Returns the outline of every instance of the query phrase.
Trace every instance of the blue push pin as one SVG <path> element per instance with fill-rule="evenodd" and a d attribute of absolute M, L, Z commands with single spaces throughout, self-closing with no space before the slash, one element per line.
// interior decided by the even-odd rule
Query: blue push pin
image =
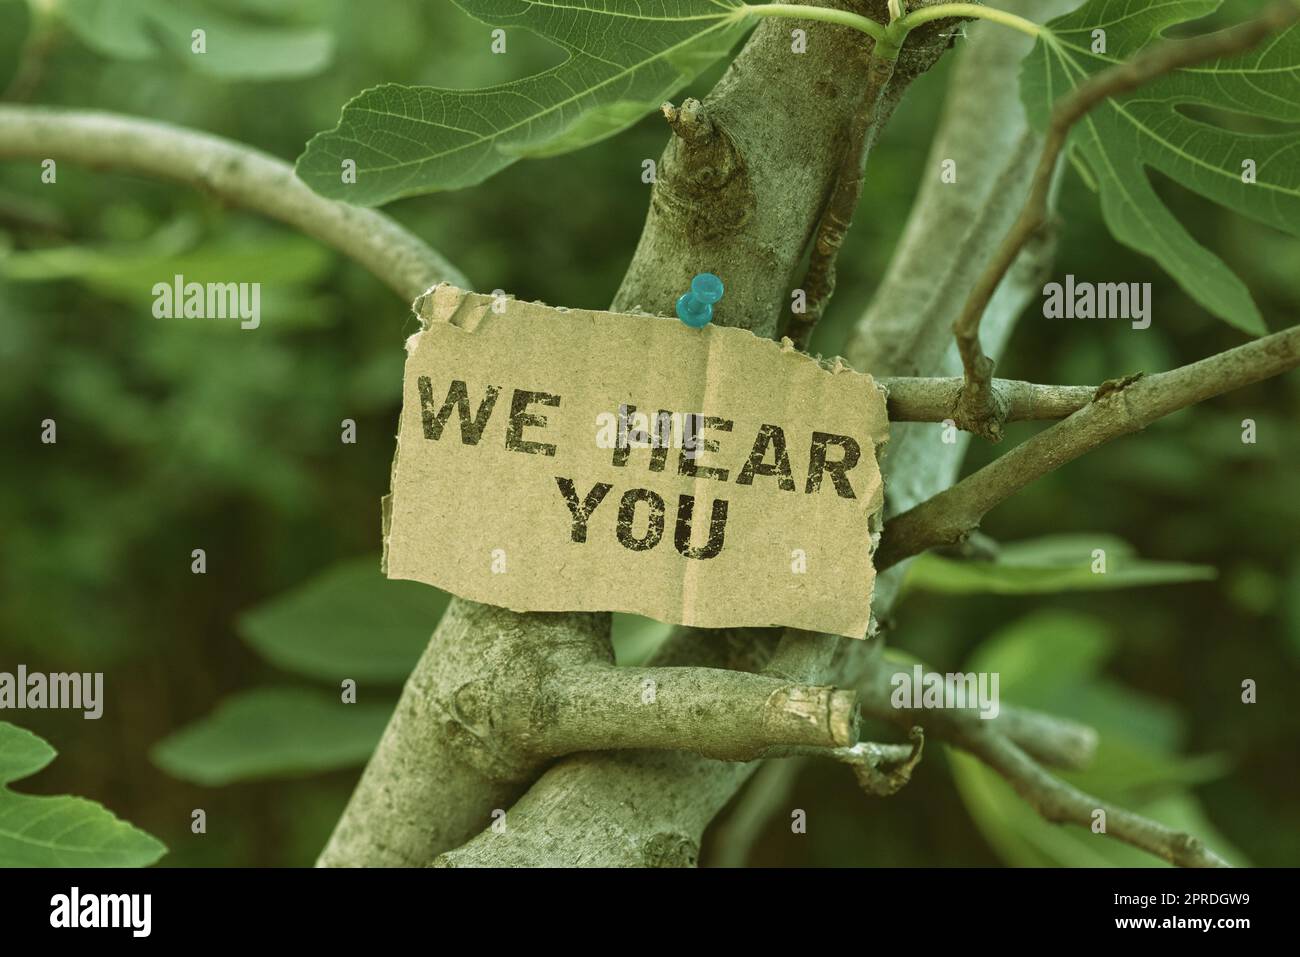
<path fill-rule="evenodd" d="M 683 323 L 693 328 L 701 328 L 712 320 L 713 304 L 721 299 L 724 293 L 724 285 L 719 277 L 711 273 L 700 273 L 692 279 L 690 290 L 678 299 L 676 305 L 676 313 Z"/>

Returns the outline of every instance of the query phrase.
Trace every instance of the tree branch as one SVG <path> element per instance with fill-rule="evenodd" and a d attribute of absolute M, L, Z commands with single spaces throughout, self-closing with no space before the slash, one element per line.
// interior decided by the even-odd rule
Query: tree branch
<path fill-rule="evenodd" d="M 992 719 L 994 728 L 1040 763 L 1067 770 L 1082 770 L 1090 765 L 1096 754 L 1098 735 L 1094 728 L 1055 715 L 1003 704 L 996 719 Z"/>
<path fill-rule="evenodd" d="M 495 607 L 461 603 L 459 615 L 446 612 L 407 681 L 392 716 L 318 862 L 318 866 L 423 867 L 440 851 L 454 846 L 491 822 L 493 811 L 509 808 L 550 759 L 517 746 L 517 741 L 500 732 L 496 724 L 502 714 L 534 700 L 520 689 L 536 688 L 550 671 L 611 664 L 608 615 L 565 613 L 503 617 Z"/>
<path fill-rule="evenodd" d="M 877 379 L 877 383 L 888 390 L 887 405 L 889 420 L 900 422 L 944 422 L 951 419 L 959 429 L 963 424 L 955 418 L 964 380 L 960 377 L 924 378 L 897 377 Z M 1097 391 L 1097 387 L 1038 384 L 1017 380 L 995 379 L 990 382 L 998 404 L 1005 409 L 1004 422 L 1063 419 L 1089 403 Z"/>
<path fill-rule="evenodd" d="M 921 759 L 924 746 L 924 732 L 918 725 L 909 729 L 910 744 L 888 744 L 862 741 L 852 746 L 818 750 L 804 746 L 776 750 L 766 757 L 827 757 L 851 766 L 861 789 L 870 797 L 887 797 L 895 794 L 910 782 L 912 772 Z"/>
<path fill-rule="evenodd" d="M 962 312 L 954 322 L 953 331 L 963 369 L 964 381 L 952 416 L 961 429 L 998 442 L 1002 437 L 1002 425 L 1007 409 L 990 385 L 995 362 L 981 349 L 979 341 L 979 323 L 993 294 L 1023 250 L 1035 236 L 1047 232 L 1048 221 L 1047 214 L 1055 168 L 1055 155 L 1046 169 L 1041 161 L 1033 176 L 1025 209 L 997 250 L 993 261 L 972 288 Z M 1017 153 L 1028 154 L 1035 142 L 1034 132 L 1026 130 L 1017 149 Z M 1006 192 L 1010 189 L 1012 172 L 1009 168 L 999 184 L 998 192 Z"/>
<path fill-rule="evenodd" d="M 1095 811 L 1105 811 L 1105 835 L 1144 850 L 1175 865 L 1185 867 L 1225 867 L 1229 865 L 1194 836 L 1173 830 L 1157 822 L 1094 797 L 1051 775 L 1006 736 L 988 730 L 959 733 L 952 742 L 975 756 L 999 774 L 1046 820 L 1053 823 L 1071 823 L 1086 827 L 1093 825 Z"/>
<path fill-rule="evenodd" d="M 860 200 L 865 176 L 866 158 L 879 127 L 880 103 L 893 75 L 895 60 L 872 53 L 868 58 L 868 81 L 861 103 L 851 122 L 843 143 L 840 162 L 834 186 L 817 228 L 803 285 L 806 298 L 806 312 L 793 314 L 791 337 L 799 349 L 806 349 L 812 334 L 835 290 L 837 258 Z"/>
<path fill-rule="evenodd" d="M 1300 325 L 1182 367 L 1153 376 L 1136 376 L 1103 384 L 1088 405 L 1038 434 L 955 485 L 886 522 L 881 545 L 874 558 L 878 570 L 885 569 L 906 558 L 936 546 L 956 544 L 977 527 L 988 512 L 1034 480 L 1116 438 L 1139 431 L 1166 414 L 1300 366 Z"/>
<path fill-rule="evenodd" d="M 144 174 L 184 182 L 208 191 L 222 199 L 284 222 L 354 258 L 409 303 L 440 280 L 470 289 L 469 280 L 442 255 L 386 215 L 321 197 L 300 181 L 289 164 L 260 151 L 211 134 L 187 130 L 169 124 L 102 112 L 61 110 L 0 104 L 0 158 L 49 158 Z"/>
<path fill-rule="evenodd" d="M 709 652 L 709 667 L 681 667 L 669 658 L 663 667 L 615 668 L 608 650 L 608 615 L 538 614 L 503 619 L 500 609 L 465 603 L 462 614 L 445 616 L 403 690 L 393 718 L 320 859 L 321 866 L 421 866 L 484 826 L 495 812 L 512 806 L 529 782 L 558 756 L 586 752 L 574 760 L 585 765 L 600 753 L 648 748 L 673 750 L 669 764 L 727 762 L 738 786 L 755 766 L 743 763 L 781 749 L 806 747 L 828 757 L 858 742 L 857 691 L 804 685 L 749 671 L 766 659 L 752 656 L 752 632 L 720 632 Z M 626 754 L 608 757 L 621 764 Z"/>
<path fill-rule="evenodd" d="M 703 102 L 664 112 L 675 132 L 659 162 L 644 230 L 612 308 L 667 313 L 696 273 L 707 269 L 725 280 L 728 295 L 715 306 L 714 323 L 748 328 L 764 338 L 776 335 L 781 318 L 789 316 L 793 279 L 837 182 L 846 134 L 867 98 L 871 72 L 862 49 L 872 41 L 845 26 L 842 15 L 830 23 L 816 21 L 827 9 L 808 5 L 809 19 L 777 19 L 756 9 L 763 18 L 730 68 Z M 898 57 L 892 80 L 878 94 L 875 123 L 885 123 L 912 80 L 936 63 L 947 42 L 937 37 L 939 26 L 919 29 Z M 879 21 L 885 17 L 885 0 L 852 0 L 853 12 Z M 789 31 L 795 26 L 807 30 L 809 53 L 793 53 Z"/>
<path fill-rule="evenodd" d="M 975 706 L 937 710 L 895 707 L 891 690 L 892 675 L 907 668 L 878 659 L 867 667 L 857 683 L 865 715 L 907 729 L 919 725 L 929 729 L 933 736 L 951 741 L 960 734 L 980 733 L 991 728 L 1043 763 L 1059 768 L 1075 770 L 1087 767 L 1094 758 L 1098 741 L 1097 733 L 1093 728 L 1058 716 L 1004 704 L 995 718 L 983 718 Z"/>
<path fill-rule="evenodd" d="M 668 749 L 729 762 L 746 762 L 790 747 L 834 757 L 858 742 L 858 712 L 856 691 L 804 686 L 743 671 L 699 667 L 615 668 L 603 655 L 605 616 L 589 615 L 586 642 L 573 642 L 565 617 L 539 615 L 529 634 L 530 649 L 522 652 L 513 644 L 514 633 L 485 630 L 495 637 L 487 644 L 474 643 L 485 631 L 454 620 L 439 629 L 403 693 L 392 722 L 322 857 L 322 866 L 424 864 L 439 850 L 455 845 L 459 830 L 513 804 L 526 782 L 555 758 L 567 754 L 640 748 Z M 431 805 L 442 809 L 437 816 L 425 813 Z M 479 605 L 491 621 L 493 610 Z"/>
<path fill-rule="evenodd" d="M 550 767 L 507 812 L 503 828 L 487 828 L 456 849 L 440 854 L 433 866 L 454 867 L 692 867 L 698 864 L 700 835 L 759 763 L 716 762 L 680 751 L 621 751 L 571 755 Z"/>
<path fill-rule="evenodd" d="M 1167 73 L 1212 59 L 1246 52 L 1274 33 L 1300 20 L 1300 7 L 1295 0 L 1279 0 L 1256 18 L 1224 31 L 1190 39 L 1164 41 L 1144 50 L 1127 62 L 1120 63 L 1088 78 L 1053 106 L 1044 143 L 1024 208 L 977 282 L 953 328 L 964 369 L 965 382 L 956 419 L 962 427 L 997 442 L 1001 437 L 1002 411 L 990 386 L 994 363 L 980 347 L 979 330 L 981 319 L 993 294 L 1022 249 L 1047 223 L 1049 197 L 1057 163 L 1073 125 L 1105 99 L 1130 92 Z"/>
<path fill-rule="evenodd" d="M 518 719 L 509 721 L 500 730 L 519 747 L 540 755 L 555 756 L 582 751 L 646 748 L 683 750 L 720 760 L 749 761 L 791 747 L 830 754 L 858 743 L 857 693 L 851 690 L 793 684 L 776 678 L 723 669 L 682 667 L 644 668 L 587 667 L 556 671 L 546 676 L 532 700 L 511 700 L 505 705 Z"/>

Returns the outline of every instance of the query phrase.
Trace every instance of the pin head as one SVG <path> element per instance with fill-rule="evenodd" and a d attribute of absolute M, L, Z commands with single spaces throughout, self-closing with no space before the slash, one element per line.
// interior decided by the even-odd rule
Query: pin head
<path fill-rule="evenodd" d="M 678 298 L 676 305 L 676 311 L 679 318 L 687 325 L 694 328 L 702 327 L 711 321 L 713 304 L 722 298 L 724 291 L 723 283 L 716 275 L 709 273 L 696 274 L 692 281 L 690 291 Z"/>
<path fill-rule="evenodd" d="M 702 273 L 695 276 L 691 284 L 691 292 L 698 300 L 710 304 L 717 303 L 724 295 L 724 285 L 719 277 L 711 273 Z"/>

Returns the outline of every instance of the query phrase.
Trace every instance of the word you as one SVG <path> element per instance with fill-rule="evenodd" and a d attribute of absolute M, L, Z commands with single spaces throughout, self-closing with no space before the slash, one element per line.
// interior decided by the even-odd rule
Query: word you
<path fill-rule="evenodd" d="M 151 287 L 154 298 L 152 313 L 155 318 L 241 319 L 240 329 L 256 329 L 260 324 L 260 298 L 261 284 L 257 282 L 202 283 L 185 281 L 182 275 L 176 274 L 171 283 L 160 282 Z"/>
<path fill-rule="evenodd" d="M 979 716 L 983 719 L 996 718 L 1000 711 L 1000 676 L 998 672 L 964 673 L 949 673 L 925 672 L 920 664 L 914 666 L 912 672 L 896 672 L 891 679 L 891 705 L 898 709 L 979 709 Z"/>
<path fill-rule="evenodd" d="M 1108 283 L 1076 282 L 1074 275 L 1066 275 L 1065 283 L 1047 283 L 1043 290 L 1044 297 L 1043 314 L 1045 318 L 1086 319 L 1128 319 L 1134 329 L 1147 329 L 1151 322 L 1151 283 Z"/>
<path fill-rule="evenodd" d="M 68 894 L 56 894 L 51 899 L 50 926 L 54 928 L 130 928 L 133 936 L 139 938 L 148 937 L 151 932 L 151 894 L 81 894 L 78 886 L 73 886 Z"/>
<path fill-rule="evenodd" d="M 25 665 L 19 664 L 16 673 L 0 672 L 0 710 L 11 709 L 19 710 L 30 709 L 83 710 L 85 719 L 92 720 L 101 718 L 103 710 L 103 673 L 28 673 Z"/>

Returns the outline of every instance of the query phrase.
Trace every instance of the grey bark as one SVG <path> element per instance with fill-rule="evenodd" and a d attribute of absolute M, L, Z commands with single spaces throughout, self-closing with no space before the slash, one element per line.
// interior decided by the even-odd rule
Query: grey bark
<path fill-rule="evenodd" d="M 465 602 L 445 615 L 404 688 L 389 724 L 319 861 L 320 866 L 425 866 L 437 851 L 455 845 L 490 822 L 493 811 L 507 809 L 545 763 L 546 757 L 523 753 L 492 724 L 496 702 L 513 705 L 516 691 L 551 668 L 580 667 L 611 660 L 608 641 L 609 618 L 605 615 L 556 615 L 502 616 L 493 608 Z"/>
<path fill-rule="evenodd" d="M 890 422 L 944 422 L 950 419 L 958 429 L 962 424 L 957 414 L 964 381 L 961 377 L 919 378 L 897 377 L 876 380 L 888 391 L 887 409 Z M 996 398 L 995 403 L 1006 411 L 1002 422 L 1062 419 L 1091 402 L 1096 391 L 1096 387 L 1040 384 L 1015 380 L 993 379 L 990 384 Z"/>

